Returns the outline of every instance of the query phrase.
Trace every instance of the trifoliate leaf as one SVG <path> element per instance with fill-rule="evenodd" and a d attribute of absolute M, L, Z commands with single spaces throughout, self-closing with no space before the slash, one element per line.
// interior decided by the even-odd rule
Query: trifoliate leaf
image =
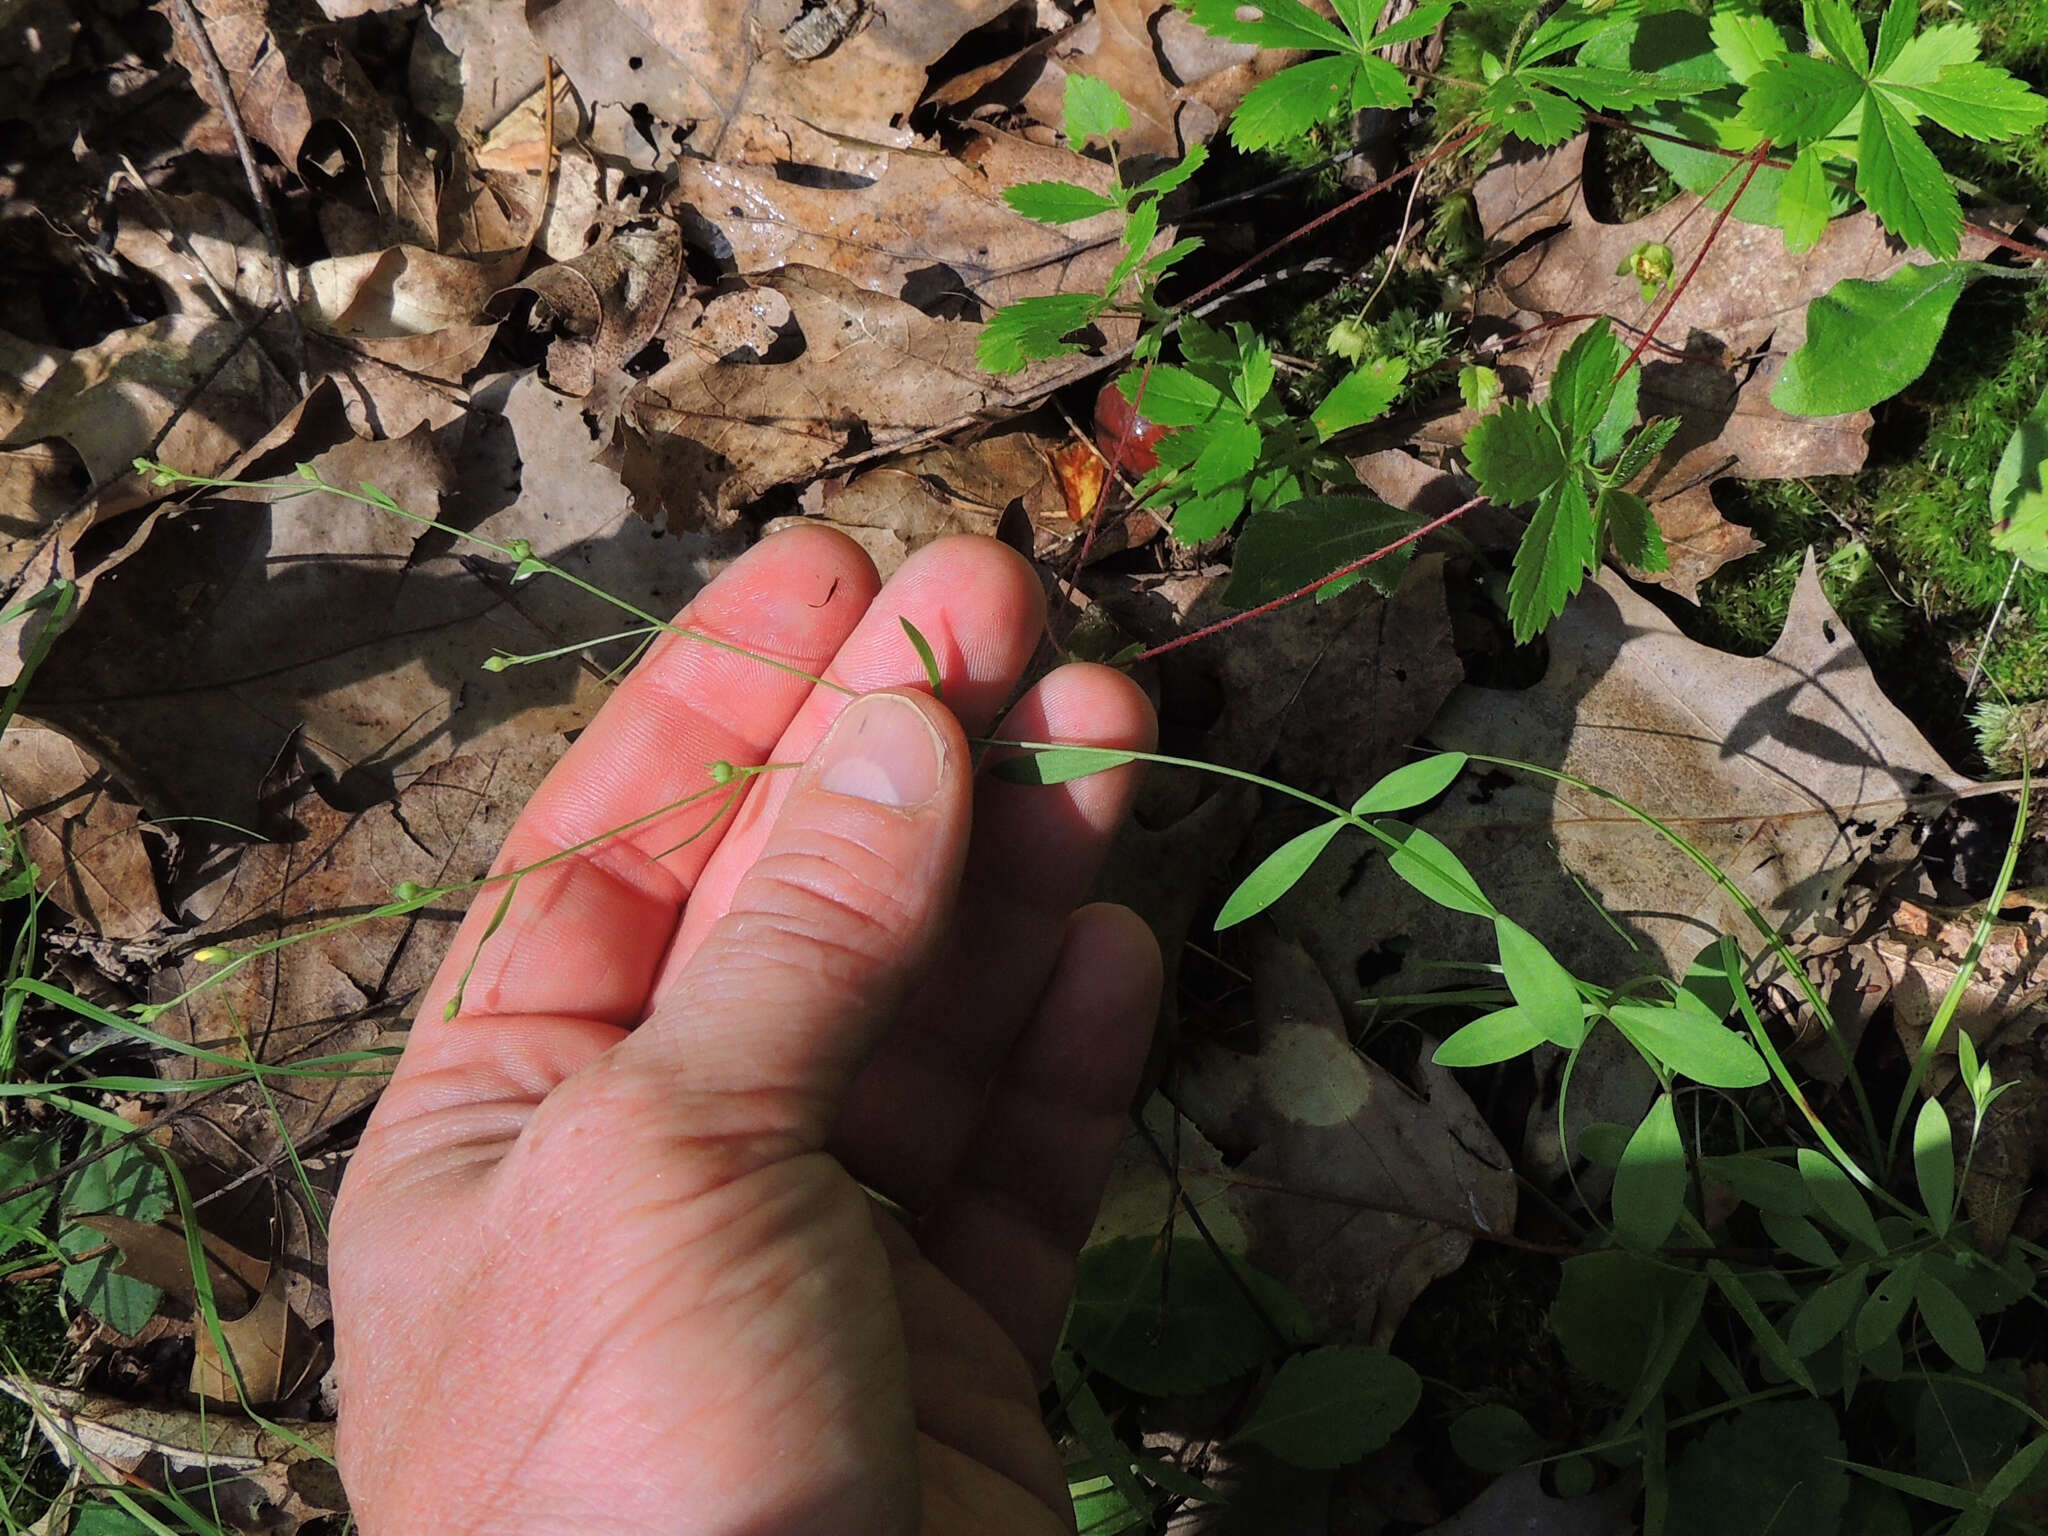
<path fill-rule="evenodd" d="M 1115 209 L 1117 204 L 1114 198 L 1081 186 L 1061 181 L 1038 181 L 1017 184 L 1003 189 L 1002 197 L 1010 208 L 1028 218 L 1054 225 L 1075 222 Z"/>
<path fill-rule="evenodd" d="M 1246 151 L 1269 148 L 1302 135 L 1349 108 L 1359 61 L 1353 56 L 1339 54 L 1319 57 L 1281 71 L 1251 89 L 1239 102 L 1231 119 L 1231 142 Z"/>
<path fill-rule="evenodd" d="M 1615 488 L 1605 488 L 1599 495 L 1596 512 L 1616 557 L 1634 570 L 1655 573 L 1668 569 L 1668 554 L 1658 525 L 1646 501 L 1640 496 Z"/>
<path fill-rule="evenodd" d="M 1741 99 L 1740 120 L 1756 133 L 1781 144 L 1806 145 L 1837 134 L 1866 95 L 1863 81 L 1832 61 L 1791 54 L 1764 67 L 1751 77 Z"/>
<path fill-rule="evenodd" d="M 1906 265 L 1881 282 L 1846 278 L 1808 306 L 1806 342 L 1791 356 L 1770 396 L 1774 407 L 1795 415 L 1824 416 L 1864 409 L 1894 394 L 1920 375 L 1929 363 L 1968 275 L 1965 268 L 1941 265 Z"/>
<path fill-rule="evenodd" d="M 1234 551 L 1230 582 L 1224 594 L 1225 605 L 1237 608 L 1251 607 L 1292 593 L 1365 556 L 1385 547 L 1417 528 L 1418 518 L 1367 496 L 1311 496 L 1261 510 L 1248 520 Z M 1411 554 L 1404 548 L 1364 568 L 1365 577 L 1384 592 L 1395 586 Z"/>
<path fill-rule="evenodd" d="M 1380 358 L 1359 367 L 1338 383 L 1315 409 L 1312 420 L 1320 439 L 1326 442 L 1341 432 L 1376 419 L 1389 409 L 1397 398 L 1408 374 L 1407 364 L 1399 358 Z"/>
<path fill-rule="evenodd" d="M 976 353 L 979 366 L 993 373 L 1017 372 L 1030 363 L 1082 349 L 1064 339 L 1072 333 L 1093 323 L 1105 305 L 1101 296 L 1084 293 L 1031 296 L 995 310 L 978 339 Z"/>
<path fill-rule="evenodd" d="M 1563 610 L 1564 605 L 1581 587 L 1592 555 L 1594 530 L 1591 507 L 1584 485 L 1575 473 L 1555 481 L 1544 493 L 1517 552 L 1509 585 L 1509 614 L 1516 643 L 1527 643 Z"/>
<path fill-rule="evenodd" d="M 1979 62 L 1946 67 L 1932 84 L 1904 84 L 1882 81 L 1874 88 L 1902 108 L 1927 117 L 1949 132 L 1971 139 L 1994 141 L 2020 137 L 2048 122 L 2048 101 L 2003 69 Z"/>
<path fill-rule="evenodd" d="M 1190 11 L 1196 24 L 1216 36 L 1232 41 L 1272 48 L 1351 52 L 1355 42 L 1334 24 L 1297 0 L 1262 0 L 1256 4 L 1245 4 L 1238 0 L 1196 0 Z"/>
<path fill-rule="evenodd" d="M 1413 100 L 1414 93 L 1407 77 L 1394 65 L 1376 55 L 1368 54 L 1357 60 L 1358 67 L 1352 86 L 1350 106 L 1354 112 L 1404 106 Z"/>
<path fill-rule="evenodd" d="M 1963 219 L 1958 197 L 1935 157 L 1887 95 L 1874 92 L 1867 97 L 1858 142 L 1857 192 L 1887 230 L 1907 243 L 1944 259 L 1953 258 L 1959 249 Z"/>
<path fill-rule="evenodd" d="M 1111 138 L 1130 129 L 1131 123 L 1129 108 L 1119 93 L 1105 81 L 1078 73 L 1068 75 L 1064 100 L 1064 134 L 1077 150 L 1094 138 Z"/>
<path fill-rule="evenodd" d="M 1825 173 L 1821 154 L 1810 146 L 1798 152 L 1791 168 L 1782 179 L 1777 210 L 1778 220 L 1783 227 L 1787 251 L 1798 252 L 1809 249 L 1820 239 L 1833 215 L 1832 195 Z"/>
<path fill-rule="evenodd" d="M 1465 450 L 1469 465 L 1483 493 L 1502 507 L 1533 504 L 1567 472 L 1566 452 L 1550 420 L 1537 409 L 1515 401 L 1476 423 L 1467 436 Z"/>

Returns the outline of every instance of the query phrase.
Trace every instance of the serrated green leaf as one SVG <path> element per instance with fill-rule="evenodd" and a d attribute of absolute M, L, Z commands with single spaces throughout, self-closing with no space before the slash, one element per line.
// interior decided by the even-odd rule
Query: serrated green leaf
<path fill-rule="evenodd" d="M 1609 487 L 1600 492 L 1595 511 L 1617 559 L 1637 571 L 1654 573 L 1668 569 L 1668 556 L 1661 532 L 1647 501 L 1631 492 Z"/>
<path fill-rule="evenodd" d="M 1576 102 L 1556 92 L 1534 86 L 1515 75 L 1507 75 L 1490 86 L 1479 102 L 1479 111 L 1506 132 L 1542 147 L 1554 147 L 1571 138 L 1584 124 L 1584 111 Z"/>
<path fill-rule="evenodd" d="M 1994 474 L 1990 497 L 1993 545 L 2037 570 L 2048 571 L 2048 391 L 2015 430 L 2004 449 Z M 1975 1098 L 1976 1063 L 1965 1063 L 1963 1075 L 1967 1088 Z M 1958 1035 L 1958 1050 L 1966 1043 L 1967 1037 Z"/>
<path fill-rule="evenodd" d="M 1843 1169 L 1831 1158 L 1813 1148 L 1800 1148 L 1797 1157 L 1799 1172 L 1820 1214 L 1840 1231 L 1880 1255 L 1888 1252 L 1862 1192 Z"/>
<path fill-rule="evenodd" d="M 1351 808 L 1352 814 L 1360 817 L 1385 814 L 1426 804 L 1443 792 L 1462 773 L 1468 762 L 1466 754 L 1454 751 L 1438 753 L 1404 765 L 1388 773 L 1358 797 Z"/>
<path fill-rule="evenodd" d="M 1654 418 L 1643 427 L 1623 451 L 1608 474 L 1615 485 L 1624 485 L 1635 477 L 1661 454 L 1682 424 L 1682 419 L 1676 416 Z"/>
<path fill-rule="evenodd" d="M 1414 98 L 1414 91 L 1407 77 L 1394 65 L 1375 55 L 1369 54 L 1357 60 L 1358 67 L 1352 83 L 1350 102 L 1351 110 L 1355 113 L 1378 108 L 1394 108 L 1408 105 Z"/>
<path fill-rule="evenodd" d="M 1732 5 L 1718 4 L 1707 21 L 1715 51 L 1735 83 L 1745 85 L 1768 65 L 1789 55 L 1790 50 L 1780 27 L 1759 13 Z"/>
<path fill-rule="evenodd" d="M 1483 1016 L 1454 1032 L 1437 1047 L 1431 1058 L 1435 1065 L 1450 1068 L 1477 1068 L 1516 1058 L 1548 1042 L 1548 1035 L 1541 1022 L 1519 1007 L 1507 1007 Z"/>
<path fill-rule="evenodd" d="M 1408 374 L 1408 364 L 1400 358 L 1379 358 L 1356 368 L 1335 386 L 1315 409 L 1311 418 L 1320 439 L 1326 442 L 1341 432 L 1374 420 L 1386 412 L 1399 396 Z"/>
<path fill-rule="evenodd" d="M 1200 426 L 1213 420 L 1225 406 L 1225 391 L 1186 369 L 1157 363 L 1149 371 L 1131 370 L 1117 380 L 1118 389 L 1140 414 L 1159 425 L 1174 428 Z"/>
<path fill-rule="evenodd" d="M 1938 1234 L 1945 1235 L 1951 1223 L 1955 1198 L 1956 1170 L 1951 1127 L 1947 1114 L 1939 1102 L 1930 1098 L 1924 1102 L 1916 1120 L 1913 1137 L 1913 1153 L 1916 1181 L 1923 1205 Z"/>
<path fill-rule="evenodd" d="M 1610 112 L 1623 111 L 1655 102 L 1696 95 L 1704 88 L 1699 81 L 1682 76 L 1646 71 L 1596 67 L 1580 64 L 1563 66 L 1533 65 L 1517 71 L 1523 79 L 1554 89 L 1597 110 Z"/>
<path fill-rule="evenodd" d="M 1787 249 L 1796 253 L 1809 249 L 1823 236 L 1834 212 L 1832 191 L 1826 177 L 1822 155 L 1810 146 L 1801 150 L 1781 181 L 1777 214 L 1784 231 Z"/>
<path fill-rule="evenodd" d="M 1320 57 L 1285 69 L 1246 92 L 1233 112 L 1230 128 L 1231 141 L 1241 150 L 1256 151 L 1294 140 L 1349 107 L 1359 60 L 1352 56 L 1339 54 Z"/>
<path fill-rule="evenodd" d="M 1599 427 L 1617 388 L 1616 376 L 1627 357 L 1627 350 L 1613 334 L 1610 324 L 1604 317 L 1590 324 L 1568 347 L 1554 368 L 1547 402 L 1548 412 L 1566 448 L 1581 439 L 1590 439 Z M 1631 396 L 1628 415 L 1633 416 L 1634 401 Z"/>
<path fill-rule="evenodd" d="M 1630 1139 L 1614 1178 L 1612 1201 L 1615 1237 L 1625 1248 L 1640 1252 L 1653 1252 L 1663 1245 L 1683 1209 L 1688 1177 L 1685 1153 L 1670 1094 L 1659 1094 Z"/>
<path fill-rule="evenodd" d="M 1522 64 L 1532 64 L 1588 42 L 1630 21 L 1641 9 L 1636 0 L 1567 0 L 1529 35 L 1520 52 L 1519 59 Z"/>
<path fill-rule="evenodd" d="M 1946 67 L 1934 82 L 1923 84 L 1878 83 L 1877 91 L 1903 108 L 1927 117 L 1950 132 L 1973 140 L 1995 141 L 2021 137 L 2048 122 L 2048 101 L 2003 69 L 1988 64 L 1974 63 Z"/>
<path fill-rule="evenodd" d="M 1101 79 L 1072 72 L 1067 78 L 1064 99 L 1064 133 L 1072 146 L 1078 150 L 1093 138 L 1109 139 L 1129 130 L 1131 121 L 1128 105 L 1114 87 Z"/>
<path fill-rule="evenodd" d="M 1833 58 L 1860 74 L 1867 72 L 1870 64 L 1870 55 L 1866 38 L 1849 0 L 1805 0 L 1805 18 L 1809 35 L 1818 40 Z"/>
<path fill-rule="evenodd" d="M 1024 753 L 996 762 L 989 770 L 993 777 L 1010 783 L 1039 786 L 1060 784 L 1122 766 L 1135 760 L 1134 753 L 1117 749 L 1075 746 L 1054 748 Z"/>
<path fill-rule="evenodd" d="M 1259 914 L 1293 888 L 1347 822 L 1331 821 L 1295 836 L 1268 855 L 1229 896 L 1215 920 L 1215 929 L 1220 932 Z"/>
<path fill-rule="evenodd" d="M 996 373 L 1016 372 L 1033 362 L 1081 350 L 1079 345 L 1065 341 L 1067 336 L 1092 324 L 1106 305 L 1102 297 L 1084 292 L 1027 297 L 994 311 L 975 345 L 978 364 L 985 370 Z"/>
<path fill-rule="evenodd" d="M 1295 1466 L 1322 1469 L 1350 1463 L 1384 1446 L 1413 1413 L 1422 1396 L 1422 1380 L 1411 1366 L 1380 1349 L 1358 1346 L 1333 1346 L 1312 1350 L 1287 1360 L 1232 1442 L 1253 1442 Z"/>
<path fill-rule="evenodd" d="M 1583 484 L 1575 473 L 1556 482 L 1543 495 L 1518 548 L 1509 584 L 1509 615 L 1517 643 L 1527 643 L 1563 610 L 1564 605 L 1582 587 L 1589 563 L 1595 558 L 1592 508 Z"/>
<path fill-rule="evenodd" d="M 1881 79 L 1898 58 L 1912 37 L 1917 25 L 1919 8 L 1915 0 L 1891 0 L 1881 20 L 1871 66 L 1872 77 Z"/>
<path fill-rule="evenodd" d="M 1864 1302 L 1866 1294 L 1867 1266 L 1859 1264 L 1839 1274 L 1811 1293 L 1793 1313 L 1787 1328 L 1786 1345 L 1798 1358 L 1805 1359 L 1840 1337 Z"/>
<path fill-rule="evenodd" d="M 1885 83 L 1911 85 L 1932 83 L 1950 66 L 1973 63 L 1980 58 L 1981 34 L 1973 23 L 1955 22 L 1926 28 L 1906 44 L 1892 64 L 1880 73 Z"/>
<path fill-rule="evenodd" d="M 1541 499 L 1568 471 L 1566 451 L 1549 419 L 1535 408 L 1514 401 L 1473 425 L 1464 444 L 1468 463 L 1481 491 L 1498 505 L 1506 507 L 1528 505 Z"/>
<path fill-rule="evenodd" d="M 1584 1042 L 1589 1026 L 1576 984 L 1570 972 L 1527 930 L 1504 915 L 1495 919 L 1496 939 L 1504 978 L 1517 1004 L 1542 1026 L 1550 1040 L 1564 1049 L 1575 1049 Z"/>
<path fill-rule="evenodd" d="M 1200 496 L 1212 494 L 1248 476 L 1260 453 L 1263 437 L 1257 425 L 1249 421 L 1225 419 L 1203 430 L 1201 450 L 1188 470 L 1184 488 Z"/>
<path fill-rule="evenodd" d="M 1241 350 L 1241 358 L 1234 386 L 1236 397 L 1247 415 L 1255 414 L 1270 392 L 1275 374 L 1275 364 L 1272 349 L 1255 336 L 1248 336 Z"/>
<path fill-rule="evenodd" d="M 1217 37 L 1267 48 L 1352 52 L 1357 45 L 1332 22 L 1295 0 L 1263 0 L 1251 5 L 1237 0 L 1195 0 L 1190 9 L 1194 22 Z"/>
<path fill-rule="evenodd" d="M 1248 520 L 1237 542 L 1225 603 L 1236 608 L 1251 607 L 1294 592 L 1367 555 L 1385 548 L 1419 526 L 1415 516 L 1367 496 L 1307 496 L 1261 510 Z M 1411 555 L 1406 547 L 1364 568 L 1365 575 L 1381 590 L 1392 590 Z"/>
<path fill-rule="evenodd" d="M 1486 1404 L 1468 1410 L 1451 1423 L 1449 1434 L 1452 1448 L 1462 1461 L 1475 1470 L 1493 1476 L 1504 1474 L 1546 1453 L 1552 1444 L 1534 1430 L 1520 1413 L 1503 1404 Z"/>
<path fill-rule="evenodd" d="M 1184 544 L 1196 544 L 1218 536 L 1230 528 L 1244 512 L 1247 504 L 1246 494 L 1242 486 L 1232 486 L 1211 494 L 1195 496 L 1175 503 L 1169 526 L 1174 537 Z"/>
<path fill-rule="evenodd" d="M 110 1128 L 100 1129 L 97 1144 L 104 1154 L 74 1174 L 64 1187 L 60 1203 L 65 1222 L 58 1235 L 58 1247 L 74 1260 L 89 1250 L 106 1246 L 99 1231 L 76 1222 L 75 1217 L 109 1212 L 146 1225 L 164 1218 L 172 1204 L 170 1189 L 163 1170 L 147 1147 L 120 1140 Z M 66 1295 L 121 1334 L 139 1334 L 155 1312 L 163 1294 L 157 1287 L 115 1272 L 123 1260 L 118 1251 L 66 1266 L 62 1283 Z"/>
<path fill-rule="evenodd" d="M 1879 283 L 1851 278 L 1838 283 L 1808 306 L 1806 342 L 1790 357 L 1770 396 L 1772 405 L 1791 414 L 1811 416 L 1837 415 L 1867 408 L 1897 393 L 1926 369 L 1969 274 L 1962 267 L 1907 265 Z"/>
<path fill-rule="evenodd" d="M 1015 211 L 1039 222 L 1056 225 L 1074 222 L 1114 210 L 1118 205 L 1115 198 L 1069 182 L 1047 180 L 1022 183 L 1006 187 L 1002 194 L 1004 202 Z"/>
<path fill-rule="evenodd" d="M 1385 7 L 1386 0 L 1331 0 L 1331 9 L 1338 23 L 1356 40 L 1371 38 Z"/>
<path fill-rule="evenodd" d="M 1502 384 L 1498 370 L 1480 365 L 1467 364 L 1459 369 L 1459 395 L 1466 407 L 1478 413 L 1487 411 L 1500 396 Z"/>
<path fill-rule="evenodd" d="M 1986 1368 L 1987 1358 L 1981 1334 L 1971 1312 L 1950 1288 L 1923 1266 L 1916 1277 L 1915 1294 L 1921 1318 L 1935 1342 L 1960 1369 L 1979 1374 Z"/>
<path fill-rule="evenodd" d="M 1206 162 L 1209 152 L 1206 143 L 1197 141 L 1190 145 L 1182 159 L 1151 177 L 1134 189 L 1134 195 L 1150 194 L 1156 196 L 1165 196 L 1187 182 Z"/>
<path fill-rule="evenodd" d="M 1769 1079 L 1769 1068 L 1747 1040 L 1718 1021 L 1704 1022 L 1700 1015 L 1681 1012 L 1677 1007 L 1635 1002 L 1620 1002 L 1609 1008 L 1609 1018 L 1631 1042 L 1670 1071 L 1707 1086 L 1733 1089 L 1756 1086 Z"/>
<path fill-rule="evenodd" d="M 1122 237 L 1124 251 L 1104 287 L 1105 294 L 1117 295 L 1143 262 L 1145 254 L 1157 234 L 1160 216 L 1158 200 L 1145 200 L 1129 214 Z"/>
<path fill-rule="evenodd" d="M 1591 458 L 1595 463 L 1605 463 L 1617 455 L 1635 421 L 1642 375 L 1639 369 L 1631 367 L 1612 382 L 1605 408 L 1592 431 L 1590 442 Z M 1627 352 L 1617 343 L 1616 349 L 1625 357 Z"/>
<path fill-rule="evenodd" d="M 1867 98 L 1858 140 L 1857 191 L 1888 231 L 1908 243 L 1945 260 L 1958 254 L 1963 220 L 1959 199 L 1934 156 L 1888 96 L 1874 91 Z"/>
<path fill-rule="evenodd" d="M 1147 257 L 1142 265 L 1142 270 L 1155 281 L 1187 256 L 1202 248 L 1204 241 L 1199 237 L 1186 237 L 1175 242 L 1164 250 Z"/>
<path fill-rule="evenodd" d="M 1369 47 L 1377 50 L 1425 38 L 1434 33 L 1454 7 L 1454 0 L 1434 0 L 1430 3 L 1416 6 L 1409 14 L 1372 36 Z"/>
<path fill-rule="evenodd" d="M 1439 839 L 1424 830 L 1391 820 L 1374 823 L 1381 833 L 1400 845 L 1389 854 L 1389 866 L 1398 877 L 1429 899 L 1449 909 L 1491 919 L 1499 915 L 1462 862 Z"/>
<path fill-rule="evenodd" d="M 1741 97 L 1740 121 L 1755 133 L 1777 143 L 1804 146 L 1836 135 L 1861 105 L 1866 93 L 1863 81 L 1834 62 L 1791 53 L 1763 67 L 1751 77 Z"/>

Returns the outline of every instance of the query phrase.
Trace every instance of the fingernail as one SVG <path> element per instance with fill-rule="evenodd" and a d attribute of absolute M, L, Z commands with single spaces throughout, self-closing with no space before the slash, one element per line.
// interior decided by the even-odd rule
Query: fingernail
<path fill-rule="evenodd" d="M 942 768 L 943 746 L 936 731 L 916 704 L 896 694 L 870 694 L 854 701 L 838 718 L 821 749 L 818 785 L 829 792 L 905 809 L 923 805 L 937 793 Z"/>

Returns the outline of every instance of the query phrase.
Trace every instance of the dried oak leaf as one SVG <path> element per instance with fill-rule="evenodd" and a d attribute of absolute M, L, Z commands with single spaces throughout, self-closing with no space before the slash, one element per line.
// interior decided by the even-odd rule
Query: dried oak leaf
<path fill-rule="evenodd" d="M 97 760 L 61 732 L 18 718 L 0 737 L 0 791 L 4 791 L 10 822 L 22 838 L 28 857 L 40 870 L 40 887 L 53 904 L 102 937 L 133 941 L 156 930 L 164 924 L 154 869 L 145 841 L 140 808 L 125 796 Z"/>
<path fill-rule="evenodd" d="M 1671 558 L 1668 571 L 1647 577 L 1693 600 L 1699 584 L 1726 562 L 1759 547 L 1749 531 L 1722 519 L 1709 489 L 1720 478 L 1776 479 L 1855 472 L 1867 458 L 1868 411 L 1821 419 L 1787 415 L 1768 400 L 1785 360 L 1805 339 L 1806 305 L 1844 278 L 1881 279 L 1905 263 L 1906 255 L 1868 212 L 1833 220 L 1812 250 L 1787 253 L 1780 230 L 1729 220 L 1658 334 L 1684 357 L 1654 349 L 1643 356 L 1641 411 L 1682 419 L 1677 437 L 1637 485 L 1655 510 Z M 1511 329 L 1601 312 L 1638 331 L 1661 311 L 1668 293 L 1645 301 L 1632 277 L 1616 274 L 1628 254 L 1645 241 L 1671 244 L 1683 273 L 1714 223 L 1699 197 L 1688 193 L 1627 224 L 1602 224 L 1587 207 L 1583 180 L 1588 139 L 1583 135 L 1556 150 L 1502 158 L 1479 180 L 1474 193 L 1482 226 L 1494 248 L 1511 251 L 1479 298 L 1478 316 Z M 1559 357 L 1586 324 L 1555 324 L 1501 354 L 1512 381 L 1541 394 Z M 1424 436 L 1443 443 L 1461 443 L 1474 417 L 1463 410 L 1433 423 Z M 1962 256 L 1980 258 L 1989 247 L 1980 237 L 1968 236 Z"/>
<path fill-rule="evenodd" d="M 532 325 L 554 333 L 547 360 L 549 383 L 567 394 L 586 397 L 602 382 L 608 382 L 653 339 L 667 317 L 682 271 L 682 235 L 673 220 L 653 219 L 649 227 L 621 229 L 567 261 L 543 268 L 492 298 L 493 312 L 507 313 L 515 293 L 532 295 Z"/>

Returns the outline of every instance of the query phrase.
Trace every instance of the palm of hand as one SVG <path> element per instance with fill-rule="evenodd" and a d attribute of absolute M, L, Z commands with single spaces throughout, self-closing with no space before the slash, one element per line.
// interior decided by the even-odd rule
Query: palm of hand
<path fill-rule="evenodd" d="M 335 1221 L 333 1262 L 345 1474 L 365 1531 L 981 1532 L 1033 1536 L 1071 1529 L 1063 1482 L 1036 1397 L 1149 1027 L 1159 964 L 1148 934 L 1121 908 L 1075 908 L 1133 789 L 1122 773 L 1039 791 L 969 785 L 964 745 L 946 713 L 925 703 L 945 765 L 930 804 L 907 812 L 821 791 L 816 773 L 764 777 L 729 824 L 679 849 L 706 813 L 684 810 L 525 879 L 449 1024 L 439 1015 L 496 902 L 477 902 L 353 1163 Z M 970 730 L 986 729 L 1036 643 L 1037 585 L 1023 565 L 986 540 L 935 545 L 878 597 L 865 560 L 836 536 L 807 533 L 766 543 L 701 596 L 683 622 L 867 691 L 919 678 L 897 618 L 906 614 L 938 649 L 948 698 Z M 630 679 L 527 808 L 498 865 L 515 869 L 692 793 L 711 762 L 804 759 L 845 699 L 708 648 L 671 639 Z M 1150 715 L 1127 681 L 1096 668 L 1064 668 L 1037 686 L 1010 717 L 1013 731 L 1112 745 L 1146 746 Z M 914 1215 L 916 1234 L 862 1191 L 855 1175 Z"/>

